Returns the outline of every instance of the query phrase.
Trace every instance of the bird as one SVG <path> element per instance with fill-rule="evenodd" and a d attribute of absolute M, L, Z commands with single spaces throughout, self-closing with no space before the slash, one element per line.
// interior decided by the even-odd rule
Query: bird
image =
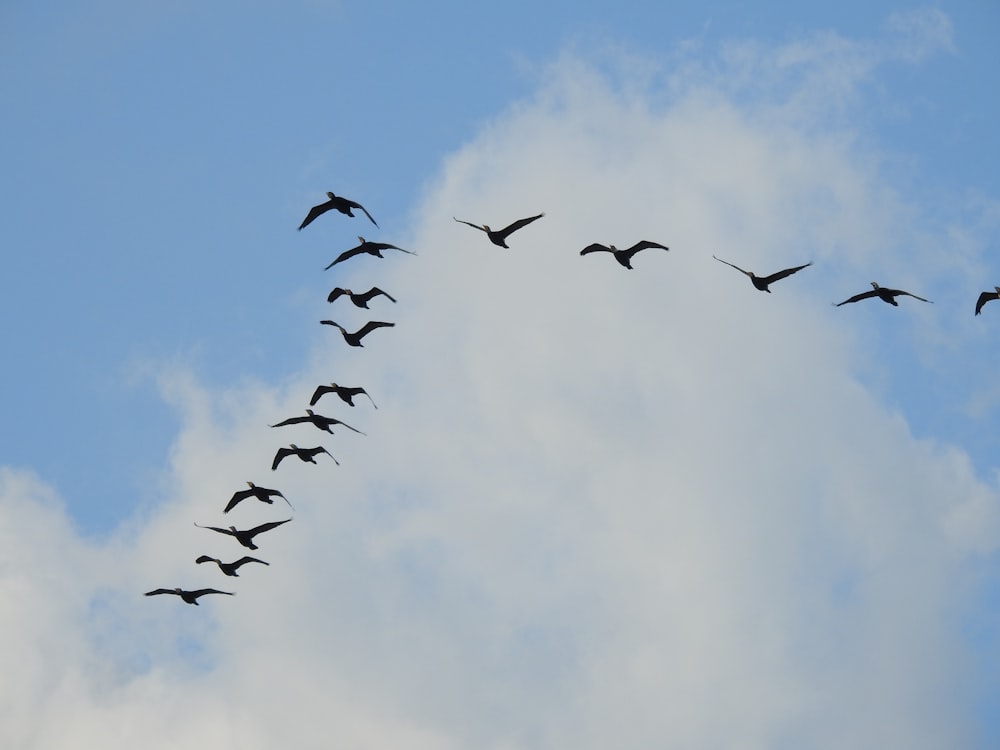
<path fill-rule="evenodd" d="M 490 241 L 495 245 L 510 249 L 506 242 L 507 237 L 515 231 L 546 215 L 542 213 L 537 215 L 517 220 L 501 230 L 493 230 L 486 224 L 480 225 L 453 217 L 456 222 L 462 223 L 477 229 L 486 233 Z"/>
<path fill-rule="evenodd" d="M 163 594 L 171 594 L 179 596 L 186 603 L 195 605 L 199 605 L 198 598 L 207 594 L 221 594 L 233 596 L 235 594 L 231 592 L 227 592 L 214 589 L 184 590 L 180 588 L 168 589 L 164 588 L 160 588 L 145 593 L 144 596 L 151 596 Z"/>
<path fill-rule="evenodd" d="M 350 345 L 356 347 L 362 347 L 361 339 L 369 333 L 374 330 L 381 327 L 394 327 L 394 323 L 378 321 L 369 321 L 357 331 L 353 333 L 348 332 L 343 326 L 331 320 L 321 320 L 320 324 L 330 325 L 339 328 L 342 333 L 344 340 Z"/>
<path fill-rule="evenodd" d="M 931 301 L 908 292 L 902 290 L 892 289 L 881 287 L 875 282 L 871 282 L 872 290 L 855 295 L 835 305 L 838 306 L 859 301 L 868 298 L 877 297 L 883 301 L 894 306 L 899 306 L 894 297 L 902 295 L 910 296 L 921 301 L 927 302 Z"/>
<path fill-rule="evenodd" d="M 290 448 L 280 448 L 276 453 L 272 465 L 272 470 L 275 470 L 284 458 L 291 455 L 295 455 L 303 462 L 317 463 L 314 457 L 320 453 L 327 453 L 339 467 L 339 462 L 322 446 L 308 449 L 304 448 L 299 448 L 294 444 L 290 444 Z"/>
<path fill-rule="evenodd" d="M 333 431 L 329 428 L 336 424 L 339 424 L 359 434 L 366 435 L 363 432 L 345 423 L 338 419 L 317 414 L 311 409 L 306 409 L 306 416 L 295 417 L 286 419 L 276 424 L 268 425 L 272 428 L 294 424 L 308 422 L 320 429 L 333 435 Z"/>
<path fill-rule="evenodd" d="M 580 254 L 583 255 L 590 253 L 602 251 L 612 253 L 617 261 L 623 266 L 628 269 L 632 269 L 631 260 L 634 255 L 643 249 L 654 248 L 669 250 L 669 248 L 661 244 L 647 240 L 643 240 L 626 249 L 619 249 L 614 245 L 606 246 L 598 243 L 594 243 L 581 250 Z"/>
<path fill-rule="evenodd" d="M 358 236 L 359 245 L 343 252 L 333 261 L 323 269 L 328 270 L 333 266 L 357 255 L 364 254 L 372 255 L 381 258 L 385 258 L 380 252 L 387 249 L 395 249 L 408 254 L 417 255 L 414 251 L 407 250 L 388 243 L 366 241 L 362 236 Z"/>
<path fill-rule="evenodd" d="M 256 535 L 268 531 L 292 520 L 293 519 L 284 519 L 286 520 L 265 523 L 250 529 L 242 530 L 237 530 L 235 526 L 231 526 L 227 529 L 209 526 L 203 526 L 196 523 L 194 525 L 198 527 L 215 531 L 219 533 L 233 536 L 243 546 L 253 550 L 258 549 L 258 546 L 254 544 L 253 539 Z"/>
<path fill-rule="evenodd" d="M 372 403 L 374 408 L 378 408 L 371 397 L 363 387 L 347 387 L 331 382 L 329 386 L 325 385 L 319 385 L 315 390 L 309 402 L 310 406 L 314 406 L 322 396 L 328 393 L 334 393 L 340 397 L 342 401 L 354 408 L 353 396 L 362 394 L 366 395 Z"/>
<path fill-rule="evenodd" d="M 194 561 L 198 564 L 209 562 L 215 562 L 223 573 L 228 576 L 235 577 L 239 577 L 238 568 L 247 563 L 254 562 L 269 565 L 269 563 L 250 556 L 245 556 L 231 563 L 224 563 L 219 559 L 211 557 L 207 555 L 201 555 Z"/>
<path fill-rule="evenodd" d="M 719 258 L 713 255 L 712 257 L 721 262 L 734 268 L 749 277 L 753 285 L 756 289 L 770 293 L 769 285 L 777 281 L 787 277 L 811 265 L 811 262 L 803 265 L 782 270 L 768 276 L 762 277 L 757 276 L 754 272 L 747 271 L 733 264 Z"/>
<path fill-rule="evenodd" d="M 376 296 L 381 295 L 386 297 L 392 302 L 396 304 L 397 300 L 383 290 L 378 287 L 374 286 L 365 293 L 356 293 L 351 290 L 340 287 L 334 288 L 328 296 L 327 301 L 331 303 L 343 295 L 347 295 L 352 303 L 357 307 L 361 308 L 368 309 L 368 302 Z"/>
<path fill-rule="evenodd" d="M 298 228 L 300 230 L 307 226 L 319 216 L 330 210 L 336 210 L 350 217 L 354 216 L 352 209 L 358 209 L 362 211 L 376 227 L 378 226 L 374 219 L 369 213 L 361 204 L 340 196 L 336 196 L 333 192 L 327 191 L 328 200 L 311 208 L 307 215 Z"/>
<path fill-rule="evenodd" d="M 262 502 L 269 504 L 273 503 L 272 496 L 278 496 L 285 500 L 289 507 L 294 509 L 292 505 L 280 491 L 257 486 L 252 482 L 247 482 L 248 489 L 235 492 L 222 512 L 227 513 L 239 503 L 243 500 L 251 497 L 255 497 Z"/>
<path fill-rule="evenodd" d="M 1000 299 L 1000 285 L 995 287 L 995 292 L 989 292 L 985 291 L 981 293 L 977 301 L 975 311 L 975 315 L 980 315 L 982 307 L 989 301 L 997 299 Z"/>

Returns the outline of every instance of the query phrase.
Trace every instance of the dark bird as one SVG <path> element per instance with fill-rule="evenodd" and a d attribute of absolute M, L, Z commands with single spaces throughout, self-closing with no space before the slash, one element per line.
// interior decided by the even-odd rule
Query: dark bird
<path fill-rule="evenodd" d="M 354 408 L 353 396 L 363 394 L 368 397 L 372 403 L 374 408 L 378 408 L 365 389 L 361 387 L 347 387 L 341 386 L 332 382 L 329 386 L 323 385 L 318 386 L 314 392 L 310 400 L 310 406 L 314 406 L 323 395 L 330 393 L 334 393 L 343 401 Z"/>
<path fill-rule="evenodd" d="M 356 306 L 360 308 L 368 309 L 368 302 L 373 298 L 380 295 L 387 297 L 391 302 L 396 303 L 397 300 L 380 288 L 374 286 L 366 292 L 362 293 L 356 293 L 351 290 L 340 287 L 333 288 L 326 300 L 331 303 L 343 295 L 347 295 L 352 303 Z"/>
<path fill-rule="evenodd" d="M 314 457 L 320 453 L 327 453 L 339 467 L 339 462 L 322 446 L 307 449 L 303 448 L 299 448 L 294 444 L 290 444 L 290 448 L 280 448 L 276 453 L 272 465 L 272 470 L 275 470 L 284 458 L 291 455 L 295 455 L 303 462 L 317 463 Z"/>
<path fill-rule="evenodd" d="M 243 500 L 251 497 L 255 497 L 261 502 L 269 504 L 273 503 L 272 497 L 276 496 L 284 499 L 291 509 L 290 503 L 280 491 L 257 486 L 252 482 L 247 482 L 248 489 L 235 492 L 222 512 L 227 513 L 239 503 Z"/>
<path fill-rule="evenodd" d="M 462 223 L 477 229 L 486 233 L 490 241 L 495 245 L 510 249 L 506 242 L 507 237 L 515 231 L 546 215 L 543 213 L 538 215 L 517 220 L 501 230 L 492 230 L 487 224 L 479 225 L 452 217 L 457 222 Z"/>
<path fill-rule="evenodd" d="M 257 545 L 254 544 L 253 537 L 259 534 L 268 531 L 292 520 L 291 518 L 286 520 L 266 523 L 253 528 L 245 530 L 237 530 L 235 526 L 231 526 L 227 529 L 217 527 L 203 526 L 196 523 L 194 525 L 198 527 L 215 531 L 219 533 L 229 535 L 235 537 L 240 544 L 252 550 L 258 549 Z"/>
<path fill-rule="evenodd" d="M 214 589 L 186 590 L 179 588 L 170 589 L 162 588 L 144 593 L 145 596 L 151 596 L 163 594 L 170 594 L 179 596 L 186 603 L 195 605 L 199 605 L 198 598 L 207 594 L 214 594 L 235 595 L 231 592 L 227 592 Z"/>
<path fill-rule="evenodd" d="M 238 568 L 247 563 L 254 562 L 269 565 L 269 563 L 250 556 L 245 556 L 231 563 L 224 563 L 219 559 L 204 555 L 200 555 L 195 562 L 199 564 L 207 562 L 215 562 L 223 573 L 228 576 L 235 577 L 239 577 Z"/>
<path fill-rule="evenodd" d="M 892 289 L 881 287 L 875 282 L 871 282 L 873 289 L 853 296 L 840 303 L 836 303 L 835 306 L 840 306 L 845 304 L 852 303 L 868 298 L 877 297 L 883 301 L 894 306 L 899 306 L 894 298 L 901 295 L 910 296 L 925 302 L 931 302 L 931 301 L 908 292 L 901 290 Z"/>
<path fill-rule="evenodd" d="M 383 258 L 382 251 L 388 249 L 394 249 L 409 254 L 416 254 L 415 252 L 407 250 L 391 244 L 378 242 L 369 242 L 359 235 L 358 239 L 360 244 L 355 247 L 343 252 L 333 261 L 324 268 L 325 271 L 337 264 L 357 255 L 364 254 L 368 254 L 379 258 Z"/>
<path fill-rule="evenodd" d="M 277 427 L 301 423 L 309 423 L 326 432 L 333 434 L 331 427 L 337 424 L 341 425 L 359 434 L 366 435 L 361 431 L 352 427 L 338 419 L 317 414 L 310 409 L 306 409 L 306 416 L 295 417 L 286 419 L 269 427 Z"/>
<path fill-rule="evenodd" d="M 975 315 L 980 315 L 982 307 L 989 301 L 993 300 L 1000 299 L 1000 286 L 995 287 L 995 292 L 987 292 L 985 291 L 981 293 L 977 301 L 975 311 Z"/>
<path fill-rule="evenodd" d="M 327 191 L 328 200 L 311 208 L 304 220 L 298 228 L 300 230 L 308 225 L 318 217 L 330 210 L 336 210 L 350 217 L 354 216 L 352 209 L 359 209 L 368 217 L 375 226 L 378 226 L 374 219 L 362 205 L 358 203 L 343 197 L 337 196 L 332 192 Z"/>
<path fill-rule="evenodd" d="M 394 323 L 378 321 L 369 321 L 357 331 L 353 333 L 348 332 L 343 326 L 331 320 L 321 320 L 320 324 L 330 325 L 339 328 L 342 333 L 344 340 L 350 345 L 356 347 L 362 347 L 361 339 L 369 333 L 374 330 L 381 327 L 394 327 Z"/>
<path fill-rule="evenodd" d="M 592 244 L 584 248 L 580 253 L 582 255 L 600 251 L 612 253 L 617 261 L 623 266 L 628 269 L 632 269 L 631 261 L 633 256 L 641 250 L 649 248 L 656 248 L 669 250 L 669 248 L 658 243 L 650 241 L 643 240 L 626 249 L 619 249 L 614 245 L 607 246 L 597 243 Z"/>
<path fill-rule="evenodd" d="M 803 265 L 782 270 L 768 276 L 762 277 L 757 276 L 754 272 L 747 271 L 733 264 L 723 260 L 713 255 L 713 258 L 739 271 L 750 278 L 753 285 L 756 289 L 770 293 L 768 286 L 777 281 L 785 278 L 811 265 L 811 262 Z"/>

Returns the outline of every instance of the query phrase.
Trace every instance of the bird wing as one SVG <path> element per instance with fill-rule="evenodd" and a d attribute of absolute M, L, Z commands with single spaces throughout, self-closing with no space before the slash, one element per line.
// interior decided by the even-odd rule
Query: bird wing
<path fill-rule="evenodd" d="M 396 299 L 381 289 L 373 286 L 370 290 L 362 296 L 367 300 L 369 300 L 375 296 L 381 295 L 386 297 L 395 304 L 397 301 Z"/>
<path fill-rule="evenodd" d="M 364 245 L 358 245 L 356 247 L 343 252 L 333 261 L 324 268 L 325 271 L 337 264 L 357 255 L 368 252 Z"/>
<path fill-rule="evenodd" d="M 327 301 L 331 303 L 333 302 L 341 296 L 345 294 L 349 294 L 349 290 L 347 290 L 341 287 L 337 287 L 332 290 L 328 296 Z"/>
<path fill-rule="evenodd" d="M 252 490 L 248 489 L 235 492 L 230 500 L 224 509 L 224 513 L 228 512 L 240 502 L 253 494 Z"/>
<path fill-rule="evenodd" d="M 194 561 L 198 564 L 209 562 L 217 562 L 216 559 L 206 555 L 201 555 Z"/>
<path fill-rule="evenodd" d="M 1000 299 L 1000 293 L 994 292 L 988 292 L 984 291 L 980 295 L 976 303 L 975 314 L 980 315 L 982 307 L 989 301 L 996 299 Z"/>
<path fill-rule="evenodd" d="M 734 264 L 719 258 L 713 254 L 712 257 L 718 261 L 723 263 L 739 271 L 748 276 L 750 276 L 750 272 L 747 271 L 739 267 Z"/>
<path fill-rule="evenodd" d="M 368 211 L 360 204 L 356 202 L 352 201 L 347 201 L 348 205 L 354 208 L 360 209 L 369 219 L 377 228 L 377 223 Z"/>
<path fill-rule="evenodd" d="M 455 217 L 452 218 L 457 222 L 465 224 L 469 226 L 477 229 L 484 232 L 486 231 L 483 226 L 472 223 L 464 220 L 460 220 Z"/>
<path fill-rule="evenodd" d="M 590 253 L 602 251 L 609 252 L 613 252 L 610 247 L 598 243 L 594 243 L 590 245 L 581 250 L 580 254 L 583 255 Z"/>
<path fill-rule="evenodd" d="M 238 568 L 244 564 L 251 562 L 255 562 L 260 563 L 265 565 L 269 565 L 269 563 L 259 559 L 249 556 L 245 556 L 240 559 L 236 561 L 231 564 L 234 568 Z"/>
<path fill-rule="evenodd" d="M 538 215 L 517 220 L 512 223 L 500 231 L 499 234 L 505 238 L 510 234 L 519 229 L 544 216 L 544 213 Z"/>
<path fill-rule="evenodd" d="M 228 535 L 233 535 L 233 532 L 229 529 L 225 529 L 217 527 L 199 525 L 195 521 L 194 525 L 198 527 L 211 530 Z"/>
<path fill-rule="evenodd" d="M 303 221 L 297 229 L 300 230 L 309 224 L 319 216 L 332 208 L 332 201 L 328 201 L 312 207 Z"/>
<path fill-rule="evenodd" d="M 206 589 L 200 589 L 187 592 L 192 598 L 196 599 L 207 594 L 215 594 L 234 595 L 234 592 L 227 592 L 211 588 Z"/>
<path fill-rule="evenodd" d="M 276 470 L 277 467 L 280 463 L 286 456 L 291 455 L 294 451 L 288 448 L 279 448 L 276 453 L 272 463 L 272 470 Z"/>
<path fill-rule="evenodd" d="M 277 427 L 300 423 L 310 421 L 308 417 L 292 417 L 284 420 L 276 424 L 270 425 L 268 426 L 273 427 Z"/>
<path fill-rule="evenodd" d="M 381 327 L 394 327 L 395 324 L 390 322 L 376 321 L 368 321 L 364 326 L 355 333 L 360 338 L 365 336 L 372 331 Z"/>
<path fill-rule="evenodd" d="M 365 435 L 365 433 L 359 430 L 336 418 L 328 417 L 321 415 L 313 415 L 316 417 L 328 426 L 336 425 L 340 425 L 359 434 Z"/>
<path fill-rule="evenodd" d="M 320 385 L 315 390 L 310 400 L 309 405 L 314 406 L 323 395 L 337 390 L 335 387 Z"/>
<path fill-rule="evenodd" d="M 641 240 L 626 250 L 625 252 L 629 254 L 630 256 L 642 250 L 650 248 L 657 248 L 666 250 L 670 250 L 667 246 L 651 241 L 645 240 Z"/>
<path fill-rule="evenodd" d="M 841 306 L 845 304 L 852 303 L 871 297 L 877 296 L 878 292 L 874 289 L 855 295 L 847 299 L 840 303 L 836 303 L 835 306 Z"/>
<path fill-rule="evenodd" d="M 145 593 L 144 596 L 150 596 L 164 594 L 177 594 L 176 590 L 170 589 L 160 588 Z"/>
<path fill-rule="evenodd" d="M 293 519 L 284 519 L 286 520 L 264 523 L 245 532 L 252 536 L 268 531 L 288 522 Z"/>
<path fill-rule="evenodd" d="M 912 297 L 921 301 L 932 303 L 930 300 L 924 298 L 906 291 L 902 290 L 891 290 L 893 296 L 903 295 Z"/>
<path fill-rule="evenodd" d="M 762 282 L 766 285 L 785 278 L 813 264 L 811 262 L 800 266 L 784 269 L 761 279 Z"/>

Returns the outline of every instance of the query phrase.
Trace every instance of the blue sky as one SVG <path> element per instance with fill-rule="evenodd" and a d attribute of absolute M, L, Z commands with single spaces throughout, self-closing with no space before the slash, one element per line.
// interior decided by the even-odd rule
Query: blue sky
<path fill-rule="evenodd" d="M 571 741 L 734 747 L 714 717 L 725 714 L 752 746 L 992 746 L 996 739 L 998 456 L 996 354 L 1000 307 L 971 315 L 977 294 L 1000 283 L 996 77 L 1000 10 L 993 3 L 801 5 L 716 3 L 512 3 L 486 9 L 463 3 L 105 3 L 8 3 L 0 13 L 5 284 L 0 313 L 6 324 L 0 507 L 13 525 L 0 569 L 9 591 L 37 597 L 0 620 L 8 637 L 35 632 L 40 653 L 78 624 L 66 654 L 7 664 L 29 674 L 31 719 L 72 715 L 65 725 L 112 748 L 97 719 L 108 714 L 139 728 L 154 698 L 175 708 L 245 680 L 240 649 L 260 649 L 261 632 L 221 637 L 261 608 L 296 637 L 267 643 L 275 678 L 287 658 L 290 685 L 320 686 L 358 745 L 548 747 Z M 246 480 L 292 487 L 298 523 L 276 532 L 270 568 L 241 576 L 239 597 L 204 607 L 136 598 L 146 588 L 232 584 L 191 561 L 196 554 L 233 551 L 190 527 L 271 518 L 276 509 L 256 508 L 231 521 L 217 511 Z M 266 427 L 298 412 L 316 383 L 352 379 L 371 388 L 380 410 L 322 408 L 369 433 L 331 438 L 340 466 L 267 468 L 276 446 L 318 438 Z M 379 284 L 400 300 L 371 307 L 398 322 L 355 352 L 315 321 L 339 315 L 361 324 L 365 312 L 325 304 L 330 287 Z M 233 729 L 262 696 L 245 687 L 248 707 L 222 703 L 171 738 L 231 745 L 299 737 L 271 710 L 254 716 L 254 739 Z M 667 256 L 638 255 L 631 273 L 602 256 L 577 256 L 590 241 L 627 245 L 644 238 L 670 245 Z M 380 224 L 328 214 L 300 233 L 294 228 L 328 189 L 362 202 Z M 418 252 L 321 270 L 361 234 Z M 813 266 L 762 295 L 712 254 L 762 273 L 811 261 Z M 502 251 L 451 217 L 496 225 L 544 211 Z M 874 280 L 930 298 L 832 308 Z M 12 726 L 7 739 L 27 747 L 59 746 L 59 737 Z M 736 700 L 763 673 L 769 686 L 757 701 Z M 635 697 L 672 695 L 677 716 Z M 316 626 L 281 619 L 280 607 L 309 612 Z M 468 679 L 495 673 L 492 690 L 469 690 Z M 114 667 L 89 682 L 95 652 Z M 551 699 L 547 716 L 529 684 Z"/>

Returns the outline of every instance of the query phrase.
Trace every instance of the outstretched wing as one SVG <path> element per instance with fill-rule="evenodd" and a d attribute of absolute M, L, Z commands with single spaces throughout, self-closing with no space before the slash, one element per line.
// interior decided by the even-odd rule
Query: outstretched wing
<path fill-rule="evenodd" d="M 392 302 L 396 304 L 397 300 L 380 288 L 373 286 L 370 290 L 363 295 L 360 295 L 366 302 L 372 299 L 373 297 L 381 295 L 387 297 Z"/>
<path fill-rule="evenodd" d="M 853 303 L 858 301 L 872 297 L 877 296 L 878 292 L 873 289 L 868 291 L 855 295 L 847 299 L 840 303 L 836 303 L 835 306 L 841 306 L 845 304 Z"/>
<path fill-rule="evenodd" d="M 215 531 L 224 534 L 229 535 L 233 535 L 233 532 L 229 529 L 225 529 L 217 527 L 199 525 L 195 521 L 194 525 L 198 527 Z"/>
<path fill-rule="evenodd" d="M 376 321 L 368 321 L 364 326 L 355 333 L 360 338 L 362 338 L 377 328 L 386 327 L 394 327 L 395 324 L 390 322 Z"/>
<path fill-rule="evenodd" d="M 365 433 L 336 418 L 328 417 L 321 415 L 316 415 L 320 420 L 324 422 L 329 426 L 336 425 L 340 425 L 359 434 L 365 435 Z"/>
<path fill-rule="evenodd" d="M 228 512 L 239 503 L 243 500 L 253 495 L 253 491 L 249 489 L 235 492 L 230 500 L 224 509 L 224 513 Z"/>
<path fill-rule="evenodd" d="M 332 208 L 332 201 L 328 201 L 312 207 L 303 221 L 297 229 L 300 230 L 309 224 L 319 216 Z"/>
<path fill-rule="evenodd" d="M 176 590 L 170 589 L 160 588 L 145 593 L 144 596 L 151 596 L 163 594 L 177 594 Z"/>
<path fill-rule="evenodd" d="M 269 563 L 259 559 L 249 556 L 245 556 L 232 563 L 232 567 L 237 568 L 247 563 L 251 562 L 255 562 L 260 563 L 265 565 L 269 565 Z"/>
<path fill-rule="evenodd" d="M 589 245 L 580 251 L 580 255 L 585 255 L 590 253 L 602 251 L 607 252 L 614 252 L 610 247 L 598 243 L 594 243 Z"/>
<path fill-rule="evenodd" d="M 279 448 L 276 453 L 272 463 L 272 470 L 276 470 L 276 469 L 281 462 L 286 456 L 290 455 L 295 452 L 289 448 Z"/>
<path fill-rule="evenodd" d="M 232 592 L 227 592 L 211 588 L 206 589 L 200 589 L 187 592 L 191 598 L 196 599 L 207 594 L 213 594 L 236 595 Z"/>
<path fill-rule="evenodd" d="M 630 256 L 635 254 L 642 250 L 650 248 L 657 248 L 666 250 L 670 249 L 666 246 L 652 241 L 642 240 L 632 246 L 626 251 Z"/>
<path fill-rule="evenodd" d="M 813 264 L 811 262 L 803 265 L 782 270 L 761 279 L 762 282 L 766 285 L 785 278 Z"/>
<path fill-rule="evenodd" d="M 360 209 L 369 219 L 377 228 L 377 223 L 368 211 L 360 204 L 356 202 L 345 199 L 348 205 L 354 208 Z"/>
<path fill-rule="evenodd" d="M 452 218 L 457 222 L 465 224 L 469 226 L 477 229 L 481 231 L 486 232 L 485 228 L 481 225 L 478 225 L 464 220 L 460 220 L 455 217 Z"/>
<path fill-rule="evenodd" d="M 719 258 L 713 254 L 712 257 L 718 261 L 723 263 L 735 269 L 748 276 L 750 276 L 750 272 L 746 271 L 746 270 L 739 267 L 734 264 Z"/>
<path fill-rule="evenodd" d="M 894 296 L 902 295 L 909 296 L 924 302 L 933 303 L 929 300 L 924 298 L 906 291 L 902 290 L 891 290 Z"/>
<path fill-rule="evenodd" d="M 351 294 L 350 290 L 345 289 L 341 287 L 337 287 L 332 290 L 328 296 L 327 300 L 330 304 L 340 297 L 346 294 Z"/>
<path fill-rule="evenodd" d="M 202 555 L 195 559 L 196 564 L 201 564 L 207 562 L 217 562 L 216 559 L 206 555 Z"/>
<path fill-rule="evenodd" d="M 333 261 L 324 268 L 325 271 L 337 264 L 349 259 L 357 255 L 368 252 L 363 244 L 343 252 Z"/>
<path fill-rule="evenodd" d="M 538 215 L 517 220 L 498 232 L 505 238 L 515 231 L 523 227 L 544 216 L 544 212 Z"/>
<path fill-rule="evenodd" d="M 286 520 L 264 523 L 245 532 L 252 536 L 271 530 L 292 520 L 293 519 L 284 519 Z"/>
<path fill-rule="evenodd" d="M 337 391 L 336 387 L 320 385 L 315 390 L 310 400 L 309 405 L 314 406 L 322 396 L 328 393 Z"/>
<path fill-rule="evenodd" d="M 270 425 L 268 426 L 273 427 L 277 427 L 306 422 L 310 421 L 308 417 L 292 417 L 284 420 L 276 424 Z"/>
<path fill-rule="evenodd" d="M 333 460 L 335 464 L 339 466 L 339 461 L 329 453 L 325 447 L 319 446 L 314 448 L 309 451 L 310 456 L 314 458 L 316 456 L 321 453 L 325 453 L 327 455 Z"/>
<path fill-rule="evenodd" d="M 982 307 L 989 301 L 997 299 L 1000 299 L 1000 293 L 996 292 L 987 292 L 983 291 L 980 295 L 977 301 L 975 311 L 975 315 L 980 315 Z"/>

